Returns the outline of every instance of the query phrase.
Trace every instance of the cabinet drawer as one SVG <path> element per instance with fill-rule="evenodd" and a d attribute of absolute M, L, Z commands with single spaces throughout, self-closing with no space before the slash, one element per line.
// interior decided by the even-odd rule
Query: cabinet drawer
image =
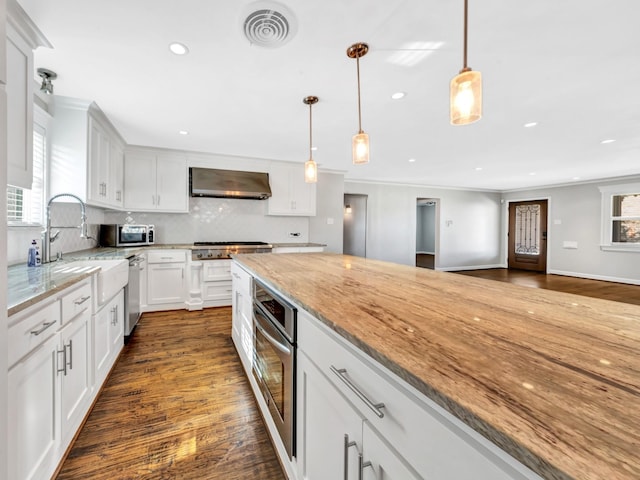
<path fill-rule="evenodd" d="M 26 315 L 20 320 L 19 320 L 8 329 L 8 364 L 11 366 L 30 351 L 42 343 L 57 331 L 61 325 L 60 318 L 60 302 L 56 300 L 48 305 L 36 311 Z"/>
<path fill-rule="evenodd" d="M 86 280 L 80 287 L 65 295 L 61 298 L 62 310 L 61 323 L 64 324 L 86 310 L 91 306 L 91 280 Z"/>
<path fill-rule="evenodd" d="M 158 263 L 169 263 L 186 262 L 186 256 L 184 250 L 150 250 L 148 253 L 147 262 L 151 264 Z"/>
<path fill-rule="evenodd" d="M 227 300 L 231 303 L 232 293 L 232 282 L 230 281 L 207 282 L 202 284 L 202 296 L 204 301 L 219 300 Z"/>
<path fill-rule="evenodd" d="M 466 425 L 424 396 L 417 396 L 414 390 L 392 373 L 303 311 L 298 312 L 298 345 L 329 380 L 370 423 L 405 459 L 423 478 L 434 478 L 488 480 L 540 479 L 538 476 Z M 377 410 L 384 416 L 379 418 L 374 406 L 380 403 L 385 405 Z M 371 402 L 369 407 L 363 397 Z M 360 397 L 354 389 L 361 391 Z"/>
<path fill-rule="evenodd" d="M 226 281 L 231 279 L 231 260 L 212 260 L 208 261 L 203 261 L 203 281 L 216 281 L 221 280 Z"/>

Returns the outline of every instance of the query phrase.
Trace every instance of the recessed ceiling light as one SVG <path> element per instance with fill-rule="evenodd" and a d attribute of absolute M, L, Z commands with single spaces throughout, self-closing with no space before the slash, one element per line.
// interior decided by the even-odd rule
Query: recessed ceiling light
<path fill-rule="evenodd" d="M 529 175 L 531 176 L 535 176 L 536 174 L 536 172 L 530 172 Z"/>
<path fill-rule="evenodd" d="M 391 95 L 391 98 L 395 100 L 401 99 L 407 94 L 404 92 L 396 92 Z"/>
<path fill-rule="evenodd" d="M 608 144 L 612 143 L 616 141 L 615 139 L 606 139 L 599 142 L 602 144 Z"/>
<path fill-rule="evenodd" d="M 318 147 L 314 146 L 312 147 L 311 148 L 312 151 L 317 151 L 318 149 Z"/>
<path fill-rule="evenodd" d="M 189 133 L 188 131 L 184 130 L 180 130 L 178 133 L 181 135 L 188 135 Z"/>
<path fill-rule="evenodd" d="M 530 123 L 525 123 L 524 126 L 526 128 L 530 128 L 536 126 L 537 126 L 538 123 L 536 122 L 528 122 Z"/>
<path fill-rule="evenodd" d="M 414 158 L 410 158 L 408 161 L 411 163 L 416 162 L 416 159 Z"/>
<path fill-rule="evenodd" d="M 181 43 L 177 42 L 172 42 L 169 46 L 170 51 L 175 54 L 178 55 L 184 55 L 188 53 L 189 51 L 188 47 Z"/>
<path fill-rule="evenodd" d="M 578 176 L 575 176 L 571 179 L 575 180 L 579 180 L 582 178 Z"/>
<path fill-rule="evenodd" d="M 475 170 L 478 171 L 482 171 L 483 169 L 483 167 L 476 167 Z"/>

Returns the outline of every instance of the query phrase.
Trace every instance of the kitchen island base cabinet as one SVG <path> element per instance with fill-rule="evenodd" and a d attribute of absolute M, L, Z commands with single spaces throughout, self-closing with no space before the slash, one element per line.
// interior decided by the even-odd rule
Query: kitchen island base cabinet
<path fill-rule="evenodd" d="M 364 478 L 379 478 L 383 470 L 390 478 L 407 479 L 415 478 L 461 480 L 541 480 L 541 478 L 430 400 L 421 395 L 400 379 L 340 337 L 303 310 L 298 310 L 299 382 L 311 388 L 312 398 L 308 391 L 298 391 L 299 397 L 304 404 L 298 415 L 298 439 L 311 440 L 311 448 L 303 447 L 309 467 L 303 463 L 302 468 L 311 471 L 315 468 L 327 468 L 321 459 L 315 459 L 315 450 L 323 451 L 318 445 L 326 445 L 329 449 L 336 442 L 339 432 L 327 431 L 327 425 L 309 432 L 305 428 L 313 428 L 313 415 L 308 404 L 320 403 L 319 389 L 313 384 L 323 384 L 321 390 L 335 392 L 324 394 L 327 402 L 337 406 L 343 417 L 348 409 L 345 403 L 352 406 L 352 416 L 363 418 L 361 442 L 351 434 L 363 456 L 363 463 L 372 462 L 363 471 Z M 306 478 L 343 478 L 320 475 Z M 311 368 L 305 358 L 310 360 L 315 369 Z M 323 418 L 323 422 L 334 423 Z"/>
<path fill-rule="evenodd" d="M 232 338 L 242 364 L 247 375 L 252 375 L 251 371 L 252 367 L 253 337 L 252 302 L 252 278 L 250 274 L 236 263 L 234 261 L 231 265 L 231 271 L 233 292 L 232 299 Z"/>
<path fill-rule="evenodd" d="M 344 479 L 363 479 L 416 480 L 422 478 L 412 470 L 395 450 L 390 446 L 376 433 L 353 405 L 346 399 L 303 353 L 298 358 L 298 396 L 300 400 L 298 406 L 301 410 L 298 416 L 298 477 L 305 480 Z"/>

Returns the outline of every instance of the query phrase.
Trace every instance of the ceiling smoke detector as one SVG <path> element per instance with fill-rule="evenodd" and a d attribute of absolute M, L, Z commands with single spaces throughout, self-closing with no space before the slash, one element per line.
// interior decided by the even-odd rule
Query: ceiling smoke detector
<path fill-rule="evenodd" d="M 277 48 L 285 44 L 295 35 L 297 26 L 293 15 L 289 9 L 283 5 L 275 2 L 257 2 L 249 5 L 249 13 L 247 14 L 243 23 L 244 34 L 251 44 L 268 48 Z"/>

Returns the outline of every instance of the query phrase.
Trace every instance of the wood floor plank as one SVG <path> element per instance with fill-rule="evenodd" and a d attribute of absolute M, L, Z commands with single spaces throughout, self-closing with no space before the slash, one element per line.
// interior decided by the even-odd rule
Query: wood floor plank
<path fill-rule="evenodd" d="M 511 269 L 497 268 L 499 269 L 485 269 L 454 272 L 460 274 L 532 287 L 552 290 L 625 303 L 640 305 L 640 285 L 635 285 L 565 276 L 528 271 Z"/>
<path fill-rule="evenodd" d="M 99 480 L 130 479 L 215 479 L 236 480 L 252 478 L 264 480 L 280 480 L 285 478 L 262 421 L 249 386 L 230 338 L 231 308 L 225 307 L 194 312 L 176 311 L 144 314 L 130 342 L 126 346 L 58 475 L 58 480 L 85 479 Z"/>

